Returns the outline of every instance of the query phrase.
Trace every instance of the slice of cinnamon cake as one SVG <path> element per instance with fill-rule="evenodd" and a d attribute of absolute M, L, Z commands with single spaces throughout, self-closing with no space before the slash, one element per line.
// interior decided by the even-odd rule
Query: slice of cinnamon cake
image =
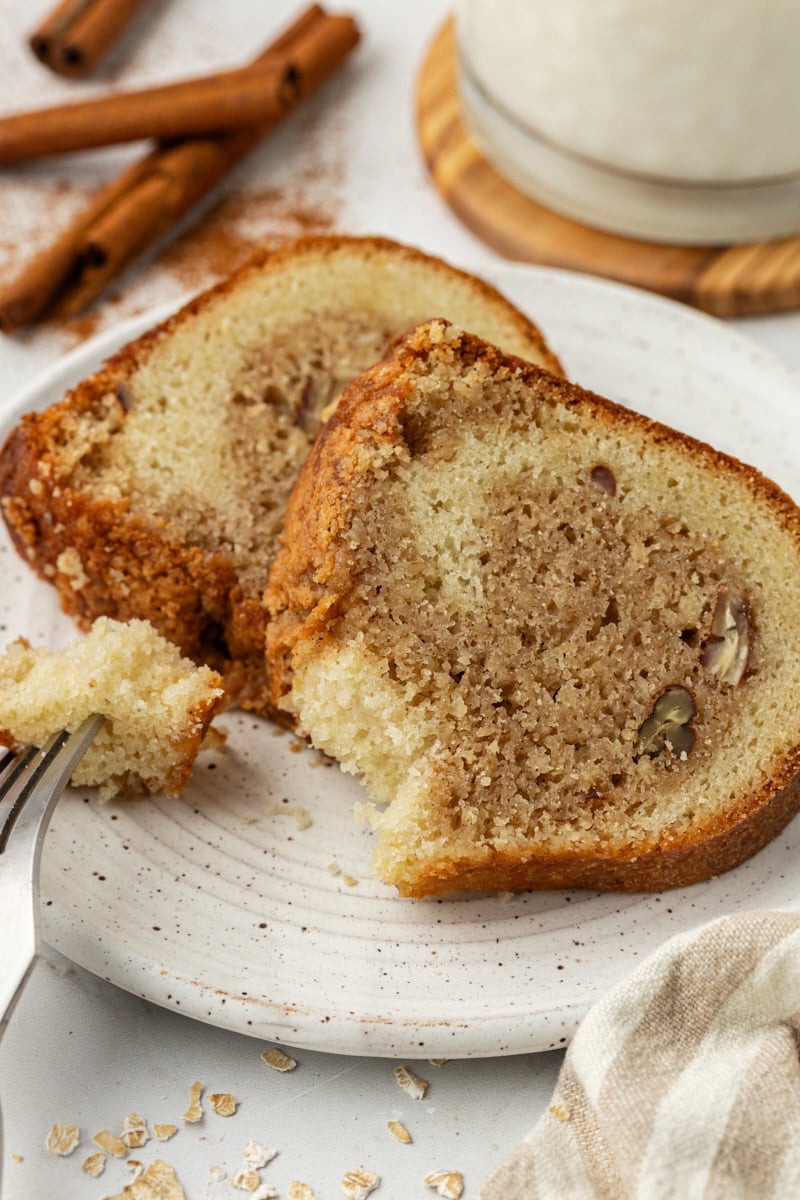
<path fill-rule="evenodd" d="M 26 415 L 0 452 L 0 504 L 16 547 L 43 578 L 57 587 L 63 607 L 85 628 L 97 615 L 147 618 L 186 655 L 222 671 L 228 693 L 246 707 L 263 712 L 268 708 L 264 669 L 265 616 L 262 597 L 287 498 L 326 409 L 349 379 L 379 359 L 390 339 L 418 321 L 442 315 L 524 357 L 558 370 L 536 327 L 493 288 L 435 258 L 381 238 L 308 238 L 261 256 L 156 329 L 121 350 L 104 367 L 45 413 Z"/>
<path fill-rule="evenodd" d="M 319 747 L 362 777 L 374 801 L 378 874 L 410 897 L 469 887 L 509 889 L 573 886 L 634 890 L 676 886 L 706 878 L 741 862 L 775 836 L 800 804 L 800 510 L 760 474 L 711 448 L 547 374 L 441 322 L 413 330 L 388 359 L 351 384 L 311 454 L 289 503 L 284 546 L 274 565 L 268 593 L 274 696 Z"/>

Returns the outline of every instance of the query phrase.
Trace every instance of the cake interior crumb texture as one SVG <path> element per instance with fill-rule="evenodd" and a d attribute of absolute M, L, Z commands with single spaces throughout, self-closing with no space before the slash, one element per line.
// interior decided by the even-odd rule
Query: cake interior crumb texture
<path fill-rule="evenodd" d="M 270 646 L 283 703 L 320 748 L 362 777 L 374 801 L 378 873 L 411 896 L 460 886 L 553 886 L 546 864 L 573 864 L 578 881 L 580 861 L 630 863 L 733 823 L 771 776 L 789 782 L 800 763 L 800 523 L 792 502 L 747 468 L 532 369 L 525 371 L 454 330 L 437 325 L 416 332 L 394 362 L 375 369 L 349 391 L 310 462 L 289 512 L 286 547 L 272 574 Z M 719 596 L 740 596 L 750 633 L 746 673 L 737 687 L 723 682 L 703 663 Z M 673 685 L 686 690 L 693 704 L 689 750 L 643 745 L 641 730 L 662 694 Z M 307 548 L 289 546 L 306 529 Z"/>
<path fill-rule="evenodd" d="M 74 771 L 73 785 L 98 787 L 100 799 L 165 791 L 175 795 L 188 784 L 194 762 L 212 719 L 225 703 L 221 677 L 207 667 L 196 667 L 143 620 L 121 623 L 100 617 L 88 634 L 59 651 L 31 647 L 23 638 L 10 644 L 0 658 L 0 744 L 16 748 L 26 745 L 42 746 L 59 729 L 75 730 L 87 716 L 97 712 L 107 717 L 106 724 Z"/>

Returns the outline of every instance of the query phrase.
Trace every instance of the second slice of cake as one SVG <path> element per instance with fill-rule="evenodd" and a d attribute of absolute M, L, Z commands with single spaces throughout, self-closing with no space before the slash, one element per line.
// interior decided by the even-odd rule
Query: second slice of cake
<path fill-rule="evenodd" d="M 377 872 L 405 895 L 432 895 L 456 889 L 582 886 L 617 889 L 662 888 L 704 879 L 741 862 L 777 833 L 800 805 L 800 511 L 764 476 L 713 449 L 562 381 L 440 321 L 413 330 L 388 359 L 351 384 L 312 452 L 289 502 L 284 546 L 271 573 L 269 647 L 274 699 L 316 744 L 362 778 L 376 802 Z"/>

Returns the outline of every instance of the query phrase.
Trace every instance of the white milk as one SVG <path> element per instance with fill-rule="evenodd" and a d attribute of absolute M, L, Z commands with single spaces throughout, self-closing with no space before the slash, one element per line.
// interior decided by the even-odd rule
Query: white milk
<path fill-rule="evenodd" d="M 800 0 L 462 0 L 459 27 L 463 89 L 468 115 L 490 158 L 528 192 L 583 220 L 625 232 L 688 241 L 736 240 L 800 231 Z"/>

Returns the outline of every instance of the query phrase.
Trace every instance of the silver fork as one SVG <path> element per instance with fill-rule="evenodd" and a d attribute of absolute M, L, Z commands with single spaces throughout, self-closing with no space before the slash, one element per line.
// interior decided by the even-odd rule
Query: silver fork
<path fill-rule="evenodd" d="M 106 720 L 98 714 L 87 718 L 73 734 L 63 731 L 53 736 L 43 749 L 29 748 L 14 754 L 9 752 L 0 764 L 0 964 L 0 1037 L 36 958 L 37 947 L 39 870 L 42 842 L 56 803 L 77 764 Z"/>

